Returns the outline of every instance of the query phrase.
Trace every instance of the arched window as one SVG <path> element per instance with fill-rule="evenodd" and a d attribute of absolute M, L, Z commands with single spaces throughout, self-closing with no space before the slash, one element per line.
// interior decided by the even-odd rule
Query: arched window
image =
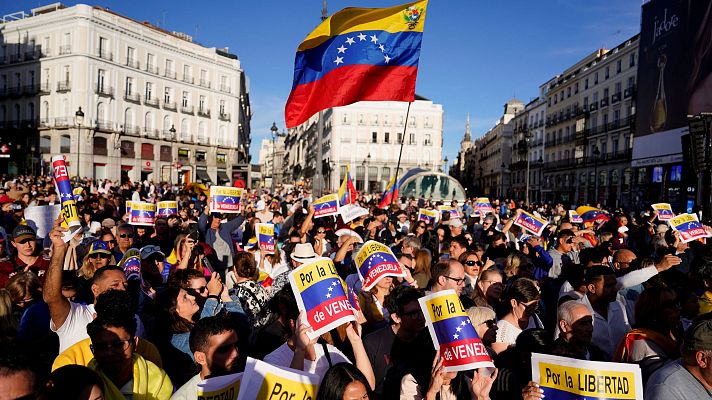
<path fill-rule="evenodd" d="M 103 102 L 101 102 L 97 104 L 97 124 L 101 124 L 106 122 L 106 118 L 105 111 L 106 113 L 106 108 Z"/>
<path fill-rule="evenodd" d="M 144 123 L 144 128 L 145 132 L 151 132 L 153 129 L 153 115 L 150 111 L 145 114 Z"/>
<path fill-rule="evenodd" d="M 230 141 L 227 135 L 227 128 L 223 125 L 220 126 L 219 135 L 219 139 L 221 142 L 221 144 L 228 144 Z"/>
<path fill-rule="evenodd" d="M 163 121 L 163 131 L 165 132 L 169 132 L 170 129 L 173 124 L 170 116 L 169 115 L 165 115 Z"/>
<path fill-rule="evenodd" d="M 48 154 L 51 153 L 51 137 L 49 136 L 41 136 L 40 139 L 40 153 L 44 154 Z"/>
<path fill-rule="evenodd" d="M 60 138 L 60 153 L 62 153 L 67 154 L 71 152 L 70 147 L 71 149 L 71 139 L 69 135 L 62 135 Z"/>
<path fill-rule="evenodd" d="M 122 141 L 121 142 L 121 156 L 127 158 L 135 158 L 135 154 L 134 141 L 124 140 Z"/>
<path fill-rule="evenodd" d="M 28 103 L 27 114 L 28 119 L 33 125 L 35 121 L 35 107 L 33 102 L 29 102 L 31 103 Z"/>
<path fill-rule="evenodd" d="M 206 143 L 207 145 L 207 134 L 206 123 L 202 121 L 199 123 L 198 132 L 198 137 L 197 139 L 199 143 Z M 221 139 L 222 141 L 222 136 Z"/>
<path fill-rule="evenodd" d="M 612 185 L 616 185 L 619 184 L 619 175 L 618 170 L 613 170 L 611 173 L 611 183 Z"/>

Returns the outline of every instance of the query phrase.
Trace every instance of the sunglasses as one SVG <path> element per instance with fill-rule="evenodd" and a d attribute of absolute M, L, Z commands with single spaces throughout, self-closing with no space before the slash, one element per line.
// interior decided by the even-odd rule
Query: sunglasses
<path fill-rule="evenodd" d="M 23 239 L 17 242 L 20 244 L 26 244 L 35 240 L 31 238 L 27 238 Z"/>
<path fill-rule="evenodd" d="M 525 314 L 530 315 L 537 313 L 539 308 L 539 303 L 537 302 L 527 305 L 523 304 L 525 303 L 521 303 L 519 304 L 525 305 Z"/>
<path fill-rule="evenodd" d="M 467 260 L 464 264 L 468 266 L 475 266 L 475 265 L 479 266 L 483 266 L 483 264 L 481 261 Z"/>
<path fill-rule="evenodd" d="M 489 320 L 484 321 L 480 324 L 486 324 L 489 329 L 490 327 L 490 329 L 498 325 L 496 319 L 491 319 Z"/>
<path fill-rule="evenodd" d="M 573 238 L 568 238 L 570 239 L 567 239 L 565 243 L 569 244 L 573 244 Z"/>
<path fill-rule="evenodd" d="M 135 236 L 132 234 L 119 234 L 119 237 L 123 239 L 128 238 L 132 238 Z"/>
<path fill-rule="evenodd" d="M 187 292 L 195 297 L 208 291 L 207 286 L 200 286 L 202 287 L 194 288 L 189 288 L 183 289 Z"/>
<path fill-rule="evenodd" d="M 323 230 L 319 230 L 318 229 L 317 234 L 323 234 L 327 231 Z"/>
<path fill-rule="evenodd" d="M 90 258 L 97 259 L 101 258 L 102 259 L 109 259 L 110 257 L 110 255 L 109 254 L 101 253 L 96 253 L 89 256 Z"/>

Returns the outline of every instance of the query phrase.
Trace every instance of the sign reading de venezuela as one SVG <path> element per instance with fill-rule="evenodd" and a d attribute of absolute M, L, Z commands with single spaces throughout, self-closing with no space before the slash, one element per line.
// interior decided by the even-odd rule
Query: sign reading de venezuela
<path fill-rule="evenodd" d="M 522 210 L 518 215 L 514 222 L 514 224 L 523 228 L 529 231 L 538 236 L 541 236 L 545 228 L 548 223 L 544 220 L 537 217 L 527 212 Z"/>
<path fill-rule="evenodd" d="M 248 357 L 239 388 L 238 397 L 225 397 L 225 399 L 232 399 L 281 400 L 312 400 L 316 398 L 320 378 L 319 376 L 288 368 L 276 367 L 259 360 Z"/>
<path fill-rule="evenodd" d="M 159 216 L 166 216 L 173 215 L 178 213 L 177 201 L 173 200 L 174 201 L 161 201 L 157 203 L 158 213 Z"/>
<path fill-rule="evenodd" d="M 439 349 L 443 360 L 443 367 L 446 372 L 467 370 L 477 368 L 495 368 L 485 347 L 482 343 L 472 323 L 454 290 L 448 289 L 420 298 L 419 302 L 436 349 Z"/>
<path fill-rule="evenodd" d="M 313 330 L 306 333 L 312 339 L 344 323 L 355 320 L 355 316 L 345 291 L 343 283 L 337 272 L 331 259 L 327 258 L 319 258 L 312 262 L 301 266 L 291 272 L 288 277 L 300 311 L 305 311 L 307 321 Z"/>
<path fill-rule="evenodd" d="M 362 289 L 366 291 L 370 290 L 379 280 L 387 276 L 396 277 L 403 277 L 405 275 L 397 259 L 388 246 L 376 241 L 367 241 L 361 248 L 356 255 L 356 265 L 359 276 L 362 281 Z"/>
<path fill-rule="evenodd" d="M 671 227 L 679 232 L 683 243 L 687 243 L 701 238 L 710 237 L 704 227 L 699 221 L 696 214 L 682 214 L 673 218 L 668 221 Z"/>
<path fill-rule="evenodd" d="M 155 222 L 156 214 L 156 205 L 151 203 L 141 202 L 133 202 L 131 210 L 129 222 L 131 225 L 144 226 L 153 226 Z"/>
<path fill-rule="evenodd" d="M 658 211 L 658 217 L 657 215 L 658 220 L 662 221 L 666 221 L 671 219 L 675 216 L 669 203 L 657 203 L 650 206 L 654 209 Z"/>
<path fill-rule="evenodd" d="M 532 353 L 532 380 L 540 385 L 546 399 L 565 400 L 577 400 L 583 398 L 589 398 L 615 400 L 622 399 L 643 399 L 643 390 L 642 377 L 639 366 L 635 364 L 587 361 L 536 353 Z"/>
<path fill-rule="evenodd" d="M 274 224 L 261 224 L 255 224 L 258 242 L 261 254 L 263 255 L 270 254 L 274 254 L 275 249 Z"/>
<path fill-rule="evenodd" d="M 314 211 L 314 218 L 316 218 L 334 215 L 339 215 L 339 199 L 337 194 L 329 194 L 319 198 L 313 203 Z"/>
<path fill-rule="evenodd" d="M 242 188 L 215 186 L 210 187 L 210 212 L 227 213 L 238 213 L 239 211 L 240 203 L 243 191 Z"/>

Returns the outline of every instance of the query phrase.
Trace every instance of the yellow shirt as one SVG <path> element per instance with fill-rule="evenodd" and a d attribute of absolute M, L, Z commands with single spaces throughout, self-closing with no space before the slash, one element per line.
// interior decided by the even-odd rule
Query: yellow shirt
<path fill-rule="evenodd" d="M 57 356 L 52 365 L 52 371 L 66 365 L 77 365 L 88 366 L 90 362 L 94 357 L 90 347 L 91 343 L 91 339 L 87 338 L 73 345 Z M 136 353 L 140 354 L 142 357 L 151 362 L 162 369 L 162 360 L 160 354 L 155 346 L 150 342 L 139 337 L 136 349 Z"/>
<path fill-rule="evenodd" d="M 705 293 L 700 297 L 699 302 L 700 309 L 699 311 L 699 315 L 705 314 L 711 312 L 712 312 L 712 291 L 708 291 L 703 292 Z"/>
<path fill-rule="evenodd" d="M 153 363 L 146 360 L 138 354 L 134 352 L 133 357 L 133 383 L 132 400 L 169 400 L 173 392 L 173 386 L 165 371 L 158 367 Z M 103 374 L 94 358 L 87 366 L 98 373 L 104 384 L 104 400 L 126 400 L 121 391 L 107 376 Z"/>

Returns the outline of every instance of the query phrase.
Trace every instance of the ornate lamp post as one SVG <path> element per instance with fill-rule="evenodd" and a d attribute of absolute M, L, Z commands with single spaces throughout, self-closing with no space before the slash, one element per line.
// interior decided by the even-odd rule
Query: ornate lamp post
<path fill-rule="evenodd" d="M 78 137 L 77 168 L 77 177 L 81 178 L 80 170 L 81 162 L 80 164 L 81 148 L 81 126 L 84 121 L 84 114 L 80 106 L 75 113 L 75 123 L 77 127 L 78 131 Z"/>

